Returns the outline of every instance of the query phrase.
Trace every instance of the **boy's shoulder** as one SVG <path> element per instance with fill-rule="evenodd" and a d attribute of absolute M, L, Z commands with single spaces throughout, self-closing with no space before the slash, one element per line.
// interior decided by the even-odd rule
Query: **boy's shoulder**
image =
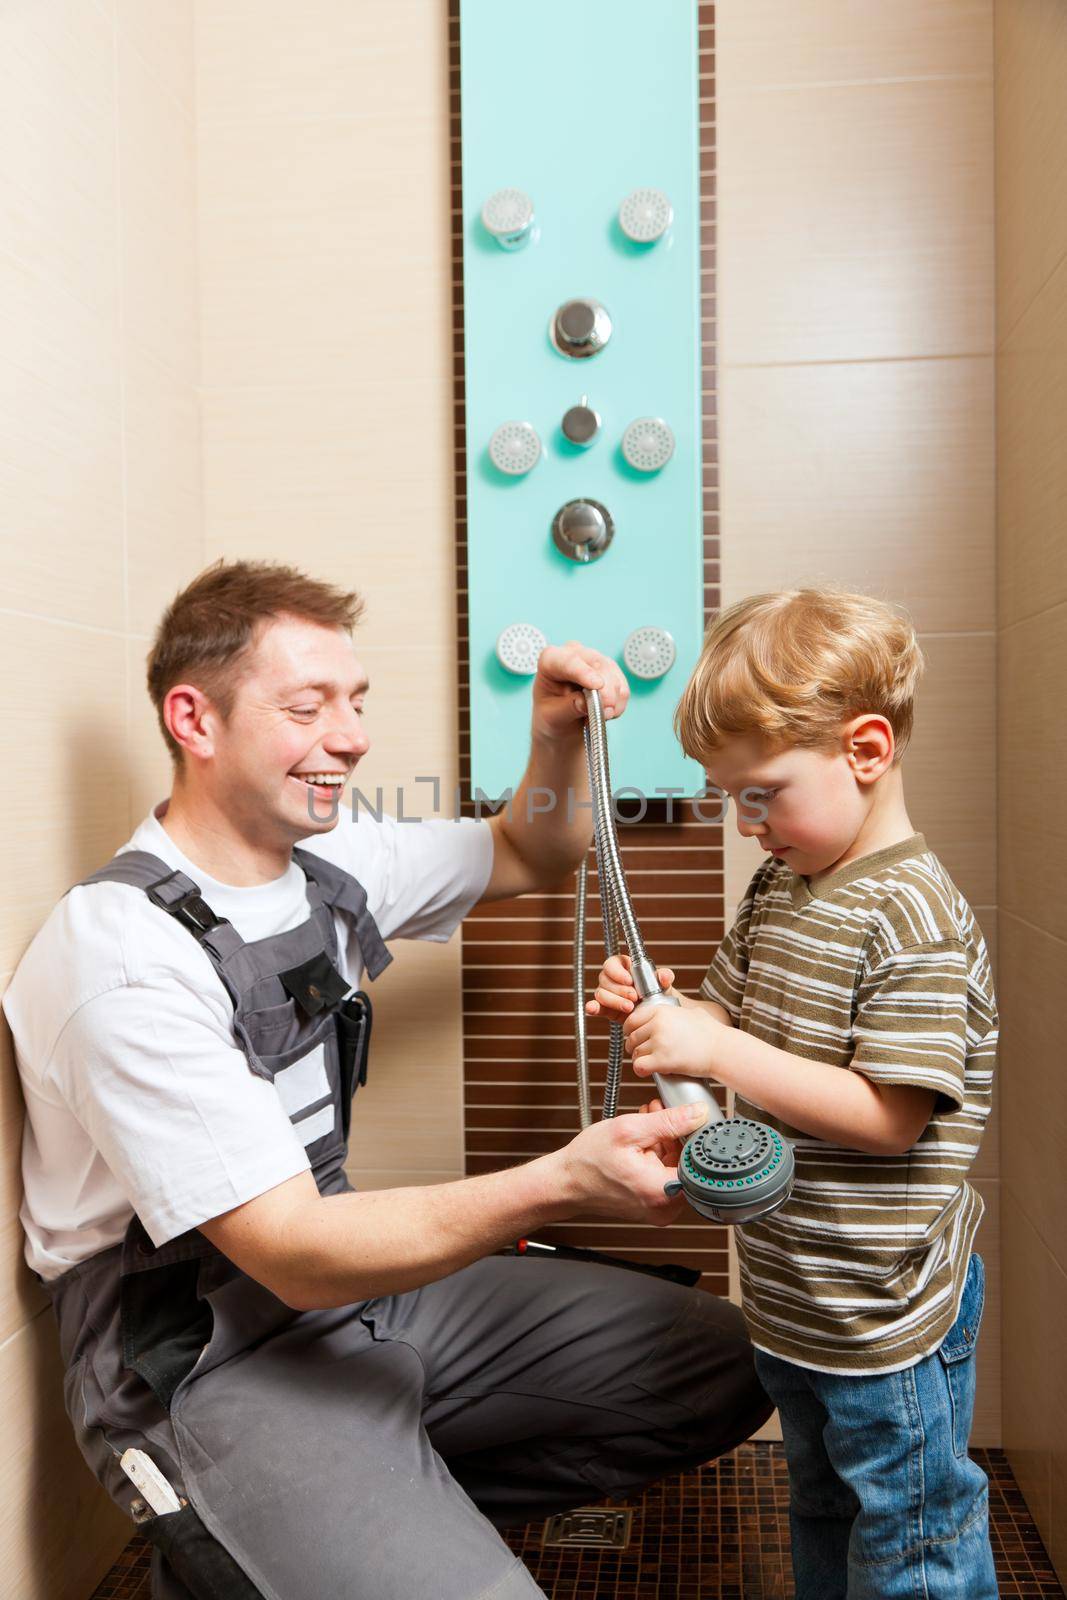
<path fill-rule="evenodd" d="M 835 882 L 836 873 L 825 891 L 801 878 L 782 860 L 772 858 L 760 865 L 748 886 L 754 913 L 779 905 L 783 911 L 796 910 L 803 901 L 831 901 L 847 922 L 866 926 L 868 953 L 877 962 L 912 948 L 955 944 L 978 956 L 985 946 L 972 909 L 938 857 L 918 835 L 914 848 L 902 857 L 886 862 L 873 857 L 868 870 L 858 861 L 845 882 Z"/>

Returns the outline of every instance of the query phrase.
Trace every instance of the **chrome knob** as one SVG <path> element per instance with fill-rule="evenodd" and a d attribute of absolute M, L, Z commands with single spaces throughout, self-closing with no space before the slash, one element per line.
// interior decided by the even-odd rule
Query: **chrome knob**
<path fill-rule="evenodd" d="M 595 409 L 589 405 L 584 395 L 580 403 L 569 408 L 565 413 L 561 421 L 561 430 L 570 443 L 583 448 L 590 446 L 598 435 L 601 425 L 601 418 Z"/>
<path fill-rule="evenodd" d="M 588 298 L 578 298 L 563 303 L 554 314 L 550 327 L 550 336 L 556 349 L 566 357 L 578 359 L 591 357 L 603 349 L 611 337 L 612 325 L 608 312 L 598 301 Z"/>
<path fill-rule="evenodd" d="M 552 523 L 552 535 L 556 548 L 569 559 L 581 563 L 587 563 L 599 558 L 609 546 L 614 535 L 614 522 L 607 508 L 600 502 L 585 498 L 569 501 L 557 511 Z"/>

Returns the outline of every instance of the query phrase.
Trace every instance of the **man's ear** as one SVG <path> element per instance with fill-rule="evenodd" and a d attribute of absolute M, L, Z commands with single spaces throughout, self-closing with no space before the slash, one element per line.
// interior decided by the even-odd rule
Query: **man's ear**
<path fill-rule="evenodd" d="M 198 687 L 188 684 L 180 684 L 172 687 L 165 696 L 163 710 L 167 726 L 175 740 L 188 756 L 203 759 L 214 754 L 214 728 L 215 716 L 213 704 Z"/>
<path fill-rule="evenodd" d="M 895 750 L 895 739 L 892 726 L 886 717 L 879 714 L 862 714 L 846 724 L 842 732 L 843 752 L 857 780 L 866 784 L 877 780 L 892 766 Z"/>

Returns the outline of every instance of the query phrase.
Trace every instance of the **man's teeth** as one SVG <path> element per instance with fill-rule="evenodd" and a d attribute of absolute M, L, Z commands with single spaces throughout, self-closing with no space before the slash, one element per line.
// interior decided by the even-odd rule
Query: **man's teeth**
<path fill-rule="evenodd" d="M 318 774 L 301 773 L 293 775 L 307 783 L 318 784 L 326 786 L 339 786 L 344 784 L 346 773 L 328 773 Z"/>

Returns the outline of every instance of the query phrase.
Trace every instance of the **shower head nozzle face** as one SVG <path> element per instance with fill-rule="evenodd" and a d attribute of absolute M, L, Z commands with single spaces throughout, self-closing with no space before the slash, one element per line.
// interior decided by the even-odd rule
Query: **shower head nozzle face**
<path fill-rule="evenodd" d="M 624 432 L 621 443 L 623 456 L 630 467 L 640 472 L 649 473 L 659 471 L 670 460 L 675 448 L 675 440 L 672 428 L 660 417 L 642 417 L 631 422 Z"/>
<path fill-rule="evenodd" d="M 488 449 L 491 461 L 498 470 L 510 476 L 522 476 L 529 472 L 539 461 L 542 453 L 541 441 L 536 431 L 530 423 L 523 421 L 509 421 L 500 425 L 493 433 L 490 439 Z"/>
<path fill-rule="evenodd" d="M 635 244 L 654 244 L 666 234 L 673 220 L 673 212 L 668 196 L 661 190 L 654 188 L 638 188 L 625 197 L 619 209 L 619 224 L 625 236 Z"/>
<path fill-rule="evenodd" d="M 775 1129 L 747 1118 L 736 1117 L 701 1128 L 685 1145 L 678 1175 L 690 1203 L 702 1214 L 719 1221 L 741 1223 L 766 1215 L 785 1203 L 791 1193 L 795 1168 L 792 1147 Z"/>
<path fill-rule="evenodd" d="M 496 646 L 496 655 L 501 666 L 509 672 L 518 676 L 531 676 L 536 672 L 538 659 L 548 642 L 546 636 L 532 624 L 519 622 L 506 627 L 499 635 Z"/>
<path fill-rule="evenodd" d="M 511 187 L 495 191 L 486 201 L 482 208 L 481 219 L 486 230 L 502 248 L 510 250 L 519 248 L 527 242 L 532 232 L 534 221 L 534 207 L 529 195 L 520 189 Z"/>
<path fill-rule="evenodd" d="M 628 636 L 623 647 L 623 658 L 627 671 L 634 677 L 644 680 L 655 680 L 665 676 L 674 664 L 676 657 L 676 650 L 673 638 L 667 630 L 645 625 L 634 630 Z"/>

